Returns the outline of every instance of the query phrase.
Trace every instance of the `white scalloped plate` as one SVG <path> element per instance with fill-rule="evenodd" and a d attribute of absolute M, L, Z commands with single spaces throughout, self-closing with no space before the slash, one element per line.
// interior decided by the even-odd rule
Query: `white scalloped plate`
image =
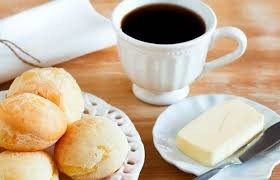
<path fill-rule="evenodd" d="M 189 97 L 179 103 L 169 106 L 165 111 L 161 113 L 156 122 L 153 129 L 153 140 L 156 148 L 162 157 L 164 159 L 171 164 L 175 165 L 180 170 L 197 175 L 199 175 L 210 169 L 196 162 L 185 155 L 176 148 L 175 139 L 177 132 L 189 122 L 203 112 L 212 106 L 222 101 L 229 99 L 236 98 L 241 100 L 255 108 L 265 116 L 265 129 L 280 121 L 280 116 L 270 109 L 260 104 L 248 99 L 240 97 L 228 95 L 218 95 L 214 94 L 212 95 L 204 95 Z M 244 164 L 239 166 L 234 166 L 224 170 L 210 180 L 212 180 L 262 180 L 270 178 L 273 168 L 280 163 L 280 147 L 278 146 L 272 150 L 251 160 Z"/>
<path fill-rule="evenodd" d="M 135 127 L 127 115 L 123 112 L 115 107 L 111 106 L 101 99 L 91 94 L 87 93 L 82 93 L 85 101 L 85 109 L 84 113 L 94 116 L 96 115 L 108 117 L 110 119 L 118 125 L 126 135 L 130 146 L 130 149 L 126 160 L 120 169 L 107 179 L 112 180 L 137 180 L 144 163 L 145 155 L 144 146 L 141 140 L 141 138 Z M 0 91 L 0 101 L 4 99 L 6 95 L 6 91 Z M 48 150 L 48 151 L 52 151 L 53 147 Z M 69 179 L 64 177 L 63 177 L 63 179 Z"/>

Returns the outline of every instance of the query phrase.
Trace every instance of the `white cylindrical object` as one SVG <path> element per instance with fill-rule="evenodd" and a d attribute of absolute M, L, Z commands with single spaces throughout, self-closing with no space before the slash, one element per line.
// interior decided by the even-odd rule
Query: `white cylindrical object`
<path fill-rule="evenodd" d="M 216 30 L 217 23 L 217 19 L 213 10 L 201 1 L 193 0 L 178 0 L 174 1 L 166 0 L 144 0 L 140 1 L 134 0 L 123 0 L 115 9 L 113 13 L 113 23 L 117 36 L 120 59 L 125 71 L 133 83 L 133 92 L 138 99 L 151 104 L 160 105 L 167 105 L 175 103 L 184 98 L 188 95 L 190 85 L 205 72 L 230 63 L 236 60 L 244 53 L 247 45 L 247 40 L 245 34 L 239 29 L 231 27 L 225 27 Z M 133 10 L 151 4 L 161 4 L 166 3 L 175 5 L 190 9 L 201 16 L 206 26 L 206 32 L 200 36 L 192 40 L 180 43 L 172 44 L 158 44 L 141 41 L 130 36 L 123 32 L 121 26 L 123 18 Z M 234 39 L 238 43 L 238 47 L 234 51 L 223 56 L 211 62 L 206 62 L 207 53 L 212 42 L 219 37 L 225 37 Z"/>

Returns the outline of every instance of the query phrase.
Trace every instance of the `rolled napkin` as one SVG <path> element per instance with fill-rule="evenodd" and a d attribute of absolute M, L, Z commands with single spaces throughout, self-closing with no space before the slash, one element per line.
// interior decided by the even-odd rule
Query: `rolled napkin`
<path fill-rule="evenodd" d="M 9 17 L 0 20 L 0 83 L 10 80 L 14 78 L 23 72 L 36 66 L 45 67 L 54 65 L 80 56 L 98 50 L 114 45 L 116 41 L 114 33 L 110 21 L 98 13 L 92 6 L 88 0 L 56 0 Z"/>

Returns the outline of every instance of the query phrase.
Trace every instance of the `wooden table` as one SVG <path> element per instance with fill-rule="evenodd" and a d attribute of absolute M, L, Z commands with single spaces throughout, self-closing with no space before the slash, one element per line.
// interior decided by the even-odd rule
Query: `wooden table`
<path fill-rule="evenodd" d="M 218 17 L 219 26 L 229 25 L 236 26 L 244 30 L 248 37 L 248 48 L 246 54 L 238 61 L 232 64 L 209 73 L 192 85 L 191 91 L 191 95 L 211 93 L 225 93 L 243 96 L 254 100 L 263 104 L 280 113 L 280 25 L 279 21 L 280 17 L 280 2 L 277 0 L 229 0 L 225 1 L 219 0 L 207 0 L 207 2 L 215 11 Z M 102 98 L 113 105 L 118 107 L 128 114 L 133 121 L 140 134 L 145 145 L 146 155 L 145 165 L 141 173 L 140 179 L 190 179 L 195 176 L 184 173 L 164 161 L 153 146 L 152 137 L 152 128 L 156 118 L 166 107 L 156 107 L 141 102 L 134 97 L 131 90 L 131 83 L 123 71 L 117 53 L 116 48 L 112 47 L 104 50 L 83 56 L 58 66 L 64 68 L 72 74 L 77 80 L 83 90 L 94 94 Z M 32 7 L 48 1 L 47 0 L 0 0 L 0 18 Z M 109 16 L 113 8 L 117 4 L 117 0 L 92 0 L 98 10 L 104 15 Z M 208 57 L 214 57 L 225 53 L 234 48 L 234 43 L 228 40 L 221 40 L 213 51 L 212 50 Z M 280 166 L 273 171 L 272 180 L 280 179 Z M 9 88 L 10 82 L 0 85 L 1 90 Z"/>

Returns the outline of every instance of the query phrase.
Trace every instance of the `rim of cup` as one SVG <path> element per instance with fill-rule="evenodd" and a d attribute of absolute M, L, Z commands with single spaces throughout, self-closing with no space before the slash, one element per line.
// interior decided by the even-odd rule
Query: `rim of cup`
<path fill-rule="evenodd" d="M 217 19 L 216 15 L 212 9 L 208 5 L 204 3 L 199 0 L 179 0 L 175 1 L 165 0 L 141 0 L 141 2 L 138 0 L 124 0 L 118 4 L 116 8 L 113 10 L 112 17 L 112 21 L 114 29 L 119 37 L 134 45 L 149 48 L 157 49 L 157 48 L 161 49 L 180 48 L 193 45 L 195 43 L 204 39 L 210 35 L 216 29 L 217 23 Z M 169 4 L 178 5 L 187 8 L 200 15 L 206 25 L 206 32 L 200 36 L 192 40 L 184 42 L 173 44 L 158 44 L 146 42 L 136 39 L 128 35 L 122 31 L 121 27 L 121 23 L 124 17 L 132 11 L 138 8 L 147 5 L 151 4 Z M 194 8 L 198 8 L 195 11 Z"/>

